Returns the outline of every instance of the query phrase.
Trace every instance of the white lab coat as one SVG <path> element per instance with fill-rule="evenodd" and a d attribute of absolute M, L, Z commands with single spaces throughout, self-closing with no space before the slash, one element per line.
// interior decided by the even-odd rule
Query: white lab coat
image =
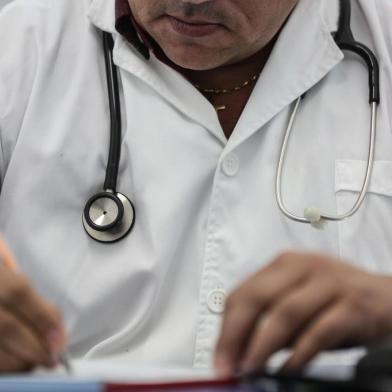
<path fill-rule="evenodd" d="M 26 274 L 30 277 L 40 292 L 61 308 L 71 337 L 70 352 L 76 357 L 123 356 L 132 363 L 151 363 L 209 367 L 221 319 L 220 300 L 246 277 L 269 263 L 277 254 L 288 249 L 319 251 L 338 256 L 370 271 L 392 274 L 392 71 L 391 0 L 354 0 L 352 25 L 357 38 L 371 47 L 380 59 L 382 103 L 379 112 L 376 159 L 370 191 L 362 209 L 354 217 L 320 231 L 285 219 L 277 209 L 274 192 L 276 165 L 293 100 L 311 88 L 299 115 L 290 145 L 284 179 L 284 198 L 288 207 L 301 215 L 305 206 L 315 205 L 330 213 L 343 212 L 352 207 L 363 180 L 369 135 L 369 118 L 367 71 L 363 64 L 350 54 L 345 62 L 330 33 L 337 28 L 337 0 L 300 0 L 278 41 L 230 140 L 226 140 L 214 109 L 199 92 L 179 74 L 153 57 L 147 63 L 114 29 L 114 0 L 15 0 L 0 12 L 0 93 L 1 169 L 0 228 Z M 105 72 L 100 35 L 96 27 L 115 33 L 114 59 L 121 73 L 123 120 L 122 153 L 118 189 L 135 201 L 136 221 L 132 234 L 118 244 L 104 245 L 89 239 L 82 226 L 82 212 L 87 199 L 102 188 L 108 152 L 109 127 Z"/>
<path fill-rule="evenodd" d="M 2 7 L 11 2 L 13 0 L 0 0 L 0 7 Z"/>

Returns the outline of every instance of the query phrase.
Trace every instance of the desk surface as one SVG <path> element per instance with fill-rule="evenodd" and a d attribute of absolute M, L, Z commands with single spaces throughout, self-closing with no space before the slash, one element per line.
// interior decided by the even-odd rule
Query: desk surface
<path fill-rule="evenodd" d="M 392 391 L 392 381 L 377 388 L 368 388 L 363 385 L 359 386 L 355 386 L 342 383 L 335 383 L 310 380 L 284 381 L 265 378 L 257 380 L 254 384 L 240 385 L 228 384 L 212 382 L 192 382 L 169 384 L 154 385 L 142 384 L 108 384 L 101 382 L 87 381 L 56 380 L 22 377 L 16 378 L 0 378 L 0 392 L 105 392 L 198 392 L 360 392 L 388 392 Z"/>
<path fill-rule="evenodd" d="M 150 368 L 143 367 L 137 368 L 123 361 L 117 361 L 112 358 L 103 360 L 72 361 L 73 374 L 67 375 L 64 369 L 60 368 L 53 372 L 42 371 L 31 375 L 20 376 L 0 377 L 0 392 L 23 392 L 27 391 L 48 392 L 66 392 L 70 391 L 99 392 L 167 392 L 171 391 L 180 392 L 283 392 L 349 392 L 361 390 L 357 388 L 349 388 L 342 384 L 310 380 L 278 379 L 266 376 L 253 379 L 251 384 L 241 384 L 232 382 L 216 380 L 212 370 L 185 368 L 166 368 L 162 367 Z M 324 366 L 317 376 L 324 378 L 328 375 L 339 379 L 348 372 L 339 372 L 334 368 Z M 389 388 L 384 391 L 392 392 L 392 382 Z M 385 392 L 381 389 L 374 389 L 375 392 Z M 340 371 L 343 366 L 339 366 Z"/>

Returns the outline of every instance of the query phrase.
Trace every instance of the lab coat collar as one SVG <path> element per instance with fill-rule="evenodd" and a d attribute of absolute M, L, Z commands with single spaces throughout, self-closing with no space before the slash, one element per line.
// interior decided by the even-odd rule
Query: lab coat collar
<path fill-rule="evenodd" d="M 232 150 L 261 129 L 278 114 L 300 96 L 318 83 L 345 57 L 336 44 L 331 34 L 336 28 L 336 21 L 338 17 L 337 6 L 338 2 L 329 0 L 300 0 L 282 31 L 271 55 L 228 143 L 224 135 L 216 113 L 212 106 L 197 90 L 178 73 L 152 56 L 148 63 L 127 43 L 125 39 L 117 34 L 113 53 L 115 64 L 140 78 L 176 108 L 211 132 L 228 150 Z M 89 12 L 89 17 L 92 23 L 102 30 L 115 33 L 115 0 L 92 0 Z"/>
<path fill-rule="evenodd" d="M 115 27 L 115 0 L 92 0 L 88 12 L 88 16 L 90 20 L 95 26 L 104 31 L 110 32 L 116 35 L 113 53 L 114 64 L 142 80 L 152 88 L 177 109 L 207 130 L 211 133 L 224 145 L 227 141 L 220 124 L 216 112 L 210 103 L 196 90 L 192 84 L 185 80 L 183 76 L 153 56 L 147 62 L 126 40 L 126 39 L 117 33 Z M 183 97 L 188 97 L 185 101 Z"/>
<path fill-rule="evenodd" d="M 271 55 L 259 79 L 244 111 L 228 144 L 227 148 L 232 150 L 259 130 L 295 100 L 322 80 L 345 56 L 335 43 L 331 32 L 336 31 L 338 15 L 338 2 L 329 0 L 300 0 L 282 31 Z"/>
<path fill-rule="evenodd" d="M 90 6 L 88 9 L 88 17 L 91 23 L 103 31 L 112 33 L 116 33 L 115 26 L 115 0 L 91 0 Z"/>
<path fill-rule="evenodd" d="M 141 56 L 135 56 L 131 50 L 128 42 L 120 35 L 116 40 L 113 52 L 113 57 L 116 65 L 132 74 L 142 80 L 152 88 L 181 113 L 200 125 L 211 133 L 224 145 L 228 142 L 224 134 L 217 115 L 215 109 L 199 91 L 179 73 L 172 68 L 156 58 L 154 54 L 147 63 Z"/>

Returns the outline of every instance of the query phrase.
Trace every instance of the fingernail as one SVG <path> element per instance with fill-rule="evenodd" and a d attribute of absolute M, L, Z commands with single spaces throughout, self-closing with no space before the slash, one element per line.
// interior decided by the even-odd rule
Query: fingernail
<path fill-rule="evenodd" d="M 260 369 L 257 367 L 252 363 L 248 362 L 243 362 L 245 363 L 241 364 L 240 369 L 241 373 L 244 375 L 250 374 Z"/>
<path fill-rule="evenodd" d="M 47 339 L 50 346 L 53 350 L 60 348 L 63 343 L 63 335 L 61 331 L 57 329 L 54 329 L 56 330 L 52 330 L 47 336 Z"/>
<path fill-rule="evenodd" d="M 58 355 L 56 354 L 51 354 L 51 360 L 50 367 L 53 368 L 57 367 L 60 363 L 60 359 Z"/>
<path fill-rule="evenodd" d="M 214 362 L 214 366 L 217 373 L 218 377 L 225 378 L 227 378 L 233 376 L 233 368 L 230 362 L 226 357 L 221 355 L 217 355 L 215 358 Z"/>

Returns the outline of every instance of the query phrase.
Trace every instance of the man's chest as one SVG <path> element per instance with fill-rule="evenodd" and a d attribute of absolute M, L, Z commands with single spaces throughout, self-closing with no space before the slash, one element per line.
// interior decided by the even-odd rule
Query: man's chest
<path fill-rule="evenodd" d="M 259 91 L 255 89 L 251 106 L 246 108 L 232 139 L 226 143 L 215 114 L 202 97 L 181 93 L 179 103 L 169 99 L 130 73 L 121 71 L 123 133 L 118 189 L 133 200 L 136 211 L 136 223 L 130 235 L 120 243 L 109 245 L 98 244 L 87 236 L 82 225 L 82 214 L 86 200 L 103 186 L 109 143 L 109 121 L 106 92 L 100 66 L 87 74 L 75 74 L 73 82 L 64 87 L 63 97 L 71 97 L 79 103 L 78 108 L 68 103 L 72 100 L 50 101 L 52 85 L 45 84 L 35 90 L 17 140 L 3 140 L 9 153 L 0 202 L 1 229 L 24 270 L 41 291 L 64 309 L 79 354 L 96 345 L 95 354 L 113 353 L 124 336 L 99 345 L 115 331 L 126 329 L 132 335 L 138 324 L 151 336 L 144 342 L 162 341 L 165 321 L 169 314 L 175 321 L 179 309 L 188 321 L 178 344 L 191 347 L 196 335 L 202 364 L 211 353 L 221 317 L 210 299 L 228 292 L 251 273 L 266 265 L 277 254 L 288 249 L 318 251 L 338 255 L 373 271 L 390 273 L 392 244 L 387 234 L 392 230 L 392 196 L 391 191 L 392 141 L 385 109 L 380 110 L 375 168 L 369 194 L 362 208 L 354 218 L 319 231 L 284 218 L 278 210 L 275 194 L 276 169 L 291 107 L 286 107 L 265 124 L 254 124 Z M 285 204 L 300 215 L 306 206 L 315 205 L 330 213 L 346 210 L 354 202 L 362 183 L 369 139 L 369 109 L 366 100 L 366 82 L 361 86 L 362 69 L 353 67 L 347 77 L 345 67 L 339 66 L 324 82 L 309 93 L 299 114 L 289 147 L 282 185 Z M 94 317 L 101 320 L 95 340 L 91 343 L 89 326 Z M 103 305 L 115 312 L 105 322 L 99 318 Z M 50 104 L 44 113 L 40 109 L 42 100 Z M 256 131 L 241 139 L 248 126 Z M 347 105 L 335 104 L 338 99 L 351 104 Z M 86 94 L 85 83 L 92 87 Z M 61 113 L 61 122 L 55 113 Z"/>
<path fill-rule="evenodd" d="M 389 245 L 380 234 L 375 238 L 367 232 L 388 231 L 391 220 L 385 218 L 389 212 L 391 179 L 388 175 L 392 160 L 391 135 L 385 111 L 380 111 L 376 147 L 376 162 L 369 194 L 363 207 L 354 219 L 337 224 L 330 224 L 323 232 L 288 220 L 281 215 L 277 207 L 275 191 L 276 173 L 283 138 L 291 109 L 290 105 L 241 143 L 225 143 L 214 134 L 214 130 L 205 125 L 211 113 L 200 108 L 192 108 L 185 98 L 179 108 L 147 86 L 143 86 L 130 74 L 121 72 L 123 119 L 122 152 L 117 190 L 128 195 L 133 200 L 136 210 L 136 225 L 130 237 L 147 234 L 143 228 L 148 228 L 148 237 L 131 242 L 142 249 L 152 239 L 159 250 L 174 249 L 180 241 L 201 251 L 211 241 L 219 243 L 221 258 L 240 269 L 244 259 L 255 259 L 249 270 L 260 267 L 278 252 L 288 247 L 318 249 L 351 257 L 359 242 L 379 256 L 369 259 L 369 268 L 390 268 L 386 263 Z M 84 110 L 75 117 L 75 108 L 65 104 L 60 108 L 64 119 L 61 123 L 51 114 L 40 115 L 41 128 L 33 134 L 31 130 L 36 120 L 32 114 L 25 122 L 12 153 L 2 192 L 2 221 L 13 233 L 22 218 L 27 231 L 31 230 L 30 223 L 42 216 L 42 237 L 54 225 L 58 231 L 58 241 L 71 228 L 82 244 L 81 249 L 90 243 L 81 226 L 83 205 L 90 195 L 102 188 L 106 166 L 109 141 L 109 120 L 104 86 L 97 86 L 96 91 L 87 95 L 95 98 L 94 105 L 85 101 L 83 88 L 77 93 Z M 346 73 L 346 65 L 341 64 L 329 77 L 307 95 L 300 111 L 290 142 L 282 180 L 283 198 L 289 208 L 300 215 L 307 206 L 318 206 L 321 210 L 334 214 L 350 207 L 362 185 L 368 150 L 370 112 L 366 101 L 365 86 L 358 85 L 357 80 L 362 77 L 362 69 L 354 67 L 343 86 L 338 83 L 342 73 Z M 246 109 L 241 120 L 243 129 L 245 123 L 255 115 Z M 189 112 L 202 117 L 198 122 L 184 111 L 189 104 Z M 339 99 L 350 103 L 349 107 L 335 103 Z M 26 177 L 33 166 L 35 175 Z M 373 248 L 370 237 L 379 244 Z M 251 100 L 257 100 L 257 89 Z M 382 247 L 384 256 L 377 254 Z M 33 114 L 36 101 L 31 104 Z M 233 135 L 238 138 L 239 128 Z M 36 143 L 37 138 L 46 142 Z"/>

